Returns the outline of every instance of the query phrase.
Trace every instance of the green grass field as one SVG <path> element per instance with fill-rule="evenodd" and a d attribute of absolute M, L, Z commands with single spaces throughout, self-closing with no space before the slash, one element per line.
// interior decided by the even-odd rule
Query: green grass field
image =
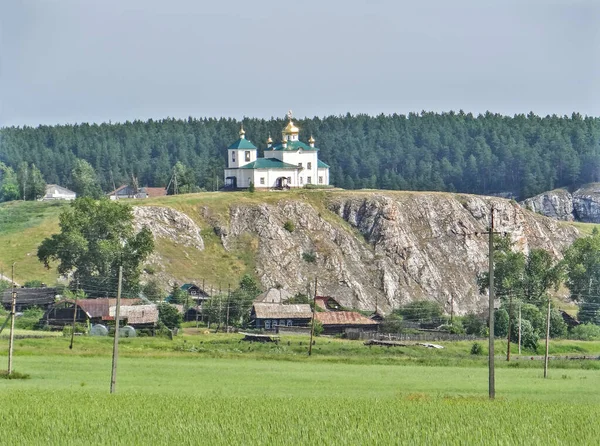
<path fill-rule="evenodd" d="M 525 368 L 498 365 L 496 402 L 487 401 L 487 370 L 484 357 L 455 366 L 451 364 L 468 350 L 468 343 L 447 344 L 446 352 L 411 347 L 395 351 L 369 348 L 358 342 L 319 338 L 312 358 L 305 355 L 306 337 L 284 337 L 279 345 L 250 345 L 239 342 L 241 335 L 185 335 L 173 340 L 149 338 L 123 339 L 121 343 L 116 395 L 109 395 L 112 339 L 77 338 L 73 350 L 68 349 L 69 338 L 25 339 L 16 341 L 15 369 L 32 377 L 26 380 L 0 380 L 0 401 L 3 444 L 306 444 L 596 444 L 600 429 L 600 369 L 558 368 L 552 362 L 548 380 L 543 378 L 540 362 Z M 559 350 L 598 351 L 598 343 L 567 343 L 556 343 Z M 1 364 L 6 360 L 6 340 L 1 340 Z M 420 365 L 406 358 L 433 359 Z"/>

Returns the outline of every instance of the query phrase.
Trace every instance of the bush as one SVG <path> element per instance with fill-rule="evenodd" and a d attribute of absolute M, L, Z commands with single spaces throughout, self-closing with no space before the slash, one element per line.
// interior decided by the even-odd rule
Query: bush
<path fill-rule="evenodd" d="M 33 307 L 23 311 L 22 315 L 15 319 L 15 328 L 27 330 L 33 330 L 39 328 L 38 325 L 40 318 L 42 318 L 44 311 L 37 307 Z"/>
<path fill-rule="evenodd" d="M 550 317 L 550 336 L 553 338 L 561 338 L 567 336 L 568 328 L 560 312 L 556 309 L 552 309 Z"/>
<path fill-rule="evenodd" d="M 152 279 L 145 284 L 142 288 L 143 294 L 151 301 L 155 302 L 162 301 L 164 297 L 165 293 L 161 288 L 157 280 L 156 279 Z"/>
<path fill-rule="evenodd" d="M 159 321 L 165 326 L 170 329 L 179 328 L 183 322 L 182 317 L 177 308 L 171 305 L 166 303 L 158 304 L 159 316 Z"/>
<path fill-rule="evenodd" d="M 24 283 L 24 288 L 38 288 L 42 286 L 42 282 L 39 280 L 29 280 Z"/>
<path fill-rule="evenodd" d="M 253 193 L 254 193 L 256 189 L 255 188 L 254 182 L 252 181 L 250 181 L 249 185 L 248 192 Z"/>
<path fill-rule="evenodd" d="M 462 320 L 462 324 L 465 330 L 466 334 L 473 335 L 482 335 L 484 331 L 485 325 L 484 321 L 479 317 L 476 314 L 470 313 L 465 315 Z"/>
<path fill-rule="evenodd" d="M 383 319 L 380 329 L 383 333 L 401 333 L 403 329 L 402 320 L 402 316 L 393 313 L 388 315 Z"/>
<path fill-rule="evenodd" d="M 293 222 L 291 220 L 287 220 L 284 224 L 284 229 L 291 233 L 295 230 L 295 226 Z"/>
<path fill-rule="evenodd" d="M 315 336 L 319 336 L 323 333 L 324 329 L 322 324 L 320 321 L 316 320 L 314 322 L 314 334 Z"/>
<path fill-rule="evenodd" d="M 494 336 L 499 337 L 506 337 L 508 333 L 509 321 L 509 317 L 508 312 L 504 309 L 500 309 L 495 311 L 494 316 Z"/>
<path fill-rule="evenodd" d="M 472 345 L 470 352 L 471 355 L 483 355 L 484 352 L 483 347 L 480 343 L 476 342 L 475 341 Z"/>
<path fill-rule="evenodd" d="M 434 301 L 422 300 L 411 302 L 394 311 L 402 316 L 405 320 L 414 321 L 430 321 L 433 319 L 439 318 L 443 315 L 443 310 L 440 304 Z"/>
<path fill-rule="evenodd" d="M 571 335 L 573 339 L 589 341 L 596 340 L 600 340 L 600 326 L 589 323 L 585 323 L 574 327 L 571 331 Z"/>
<path fill-rule="evenodd" d="M 308 263 L 315 263 L 316 261 L 316 254 L 313 252 L 304 252 L 302 255 L 303 260 L 307 262 Z"/>

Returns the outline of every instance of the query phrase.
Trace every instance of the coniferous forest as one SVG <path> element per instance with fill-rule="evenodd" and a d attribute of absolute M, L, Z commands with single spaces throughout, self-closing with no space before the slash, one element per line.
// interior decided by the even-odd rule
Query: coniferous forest
<path fill-rule="evenodd" d="M 301 129 L 300 138 L 305 141 L 313 134 L 320 149 L 320 158 L 331 166 L 331 184 L 348 189 L 365 188 L 450 191 L 484 194 L 510 193 L 520 199 L 558 187 L 577 185 L 600 180 L 600 118 L 582 116 L 575 113 L 569 117 L 525 115 L 506 116 L 490 113 L 476 116 L 461 111 L 437 114 L 428 112 L 405 115 L 352 115 L 294 120 Z M 178 161 L 190 186 L 212 190 L 221 188 L 227 147 L 238 138 L 240 122 L 232 119 L 188 118 L 126 122 L 117 124 L 88 124 L 0 128 L 0 160 L 16 172 L 25 163 L 39 169 L 45 181 L 69 187 L 73 183 L 72 172 L 78 158 L 88 161 L 94 169 L 103 190 L 108 191 L 135 178 L 140 186 L 166 186 Z M 258 147 L 260 157 L 269 134 L 277 141 L 286 122 L 284 118 L 270 120 L 246 118 L 242 121 L 248 138 Z"/>

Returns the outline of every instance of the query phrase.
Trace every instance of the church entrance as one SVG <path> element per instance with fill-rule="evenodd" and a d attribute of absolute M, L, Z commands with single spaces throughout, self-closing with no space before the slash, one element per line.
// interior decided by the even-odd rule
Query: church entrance
<path fill-rule="evenodd" d="M 225 183 L 224 187 L 227 189 L 237 189 L 237 177 L 233 176 L 231 176 L 225 178 Z"/>
<path fill-rule="evenodd" d="M 288 184 L 287 178 L 285 177 L 278 177 L 276 180 L 276 189 L 289 189 L 290 187 Z"/>

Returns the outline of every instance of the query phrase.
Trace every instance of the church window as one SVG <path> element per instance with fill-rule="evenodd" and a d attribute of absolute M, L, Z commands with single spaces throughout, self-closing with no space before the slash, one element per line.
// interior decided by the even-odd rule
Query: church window
<path fill-rule="evenodd" d="M 260 177 L 260 184 L 263 185 L 265 184 L 265 179 L 264 177 Z"/>
<path fill-rule="evenodd" d="M 245 161 L 248 162 L 250 161 L 250 151 L 245 151 Z"/>
<path fill-rule="evenodd" d="M 312 168 L 312 164 L 313 163 L 309 162 L 307 164 L 307 169 L 311 169 Z"/>
<path fill-rule="evenodd" d="M 232 152 L 232 162 L 236 163 L 235 162 L 235 157 L 236 159 L 235 155 L 235 152 Z"/>
<path fill-rule="evenodd" d="M 318 182 L 319 184 L 323 184 L 323 176 L 319 176 L 318 178 Z"/>
<path fill-rule="evenodd" d="M 302 166 L 302 162 L 299 162 L 298 165 L 299 169 L 300 168 L 304 167 Z"/>
<path fill-rule="evenodd" d="M 313 177 L 309 176 L 307 178 L 307 184 L 311 184 L 312 182 L 312 178 Z"/>

